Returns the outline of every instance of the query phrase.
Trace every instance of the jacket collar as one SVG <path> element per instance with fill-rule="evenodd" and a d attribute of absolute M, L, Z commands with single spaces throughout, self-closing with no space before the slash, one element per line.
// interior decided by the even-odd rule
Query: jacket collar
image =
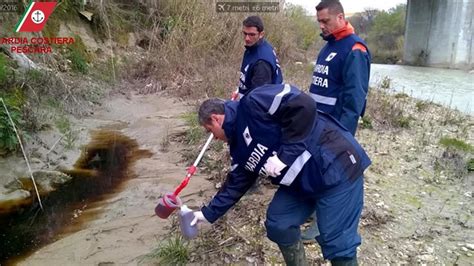
<path fill-rule="evenodd" d="M 245 46 L 246 50 L 254 50 L 264 42 L 265 38 L 263 38 L 259 40 L 253 45 L 251 46 Z"/>
<path fill-rule="evenodd" d="M 225 117 L 222 126 L 223 129 L 229 144 L 231 144 L 234 135 L 236 120 L 237 114 L 237 110 L 239 103 L 239 101 L 226 101 L 224 105 L 224 109 Z"/>
<path fill-rule="evenodd" d="M 327 41 L 337 41 L 346 37 L 350 35 L 355 33 L 353 26 L 348 22 L 346 20 L 346 24 L 342 27 L 338 29 L 337 29 L 327 36 L 322 36 L 324 35 L 320 34 L 323 39 Z"/>

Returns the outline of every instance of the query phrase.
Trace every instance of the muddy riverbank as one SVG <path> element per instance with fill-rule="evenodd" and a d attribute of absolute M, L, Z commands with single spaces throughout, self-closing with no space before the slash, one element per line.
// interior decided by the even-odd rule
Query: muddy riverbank
<path fill-rule="evenodd" d="M 156 203 L 162 194 L 173 189 L 185 174 L 185 165 L 181 157 L 182 147 L 173 139 L 184 133 L 185 123 L 181 116 L 190 108 L 178 100 L 167 97 L 163 94 L 145 95 L 132 94 L 111 99 L 98 110 L 97 109 L 94 116 L 86 118 L 76 126 L 90 137 L 90 130 L 99 128 L 118 131 L 136 141 L 139 148 L 150 152 L 152 157 L 139 159 L 126 174 L 135 177 L 123 185 L 119 192 L 106 195 L 89 205 L 77 203 L 72 217 L 66 218 L 79 220 L 85 216 L 85 221 L 79 226 L 69 226 L 58 231 L 50 230 L 50 234 L 55 232 L 59 235 L 49 236 L 49 244 L 36 251 L 27 258 L 20 256 L 9 261 L 30 264 L 96 264 L 106 262 L 114 262 L 122 264 L 135 262 L 156 245 L 157 241 L 164 240 L 165 228 L 170 226 L 171 221 L 158 219 L 153 212 Z M 192 182 L 187 192 L 209 189 L 201 182 Z M 73 168 L 63 161 L 60 167 Z M 184 191 L 183 199 L 188 198 Z M 64 193 L 74 193 L 72 190 Z"/>
<path fill-rule="evenodd" d="M 436 105 L 417 101 L 402 95 L 387 98 L 398 103 L 389 110 L 400 107 L 404 110 L 400 115 L 409 119 L 396 128 L 382 113 L 385 109 L 379 107 L 377 116 L 369 110 L 370 121 L 362 121 L 357 137 L 370 154 L 373 163 L 366 175 L 365 206 L 361 223 L 363 242 L 359 254 L 361 264 L 369 265 L 384 263 L 468 264 L 472 262 L 474 235 L 472 192 L 474 186 L 472 173 L 458 167 L 467 167 L 462 163 L 473 156 L 472 151 L 463 152 L 449 149 L 439 143 L 442 137 L 460 138 L 473 145 L 474 119 Z M 76 213 L 80 216 L 96 213 L 95 218 L 84 223 L 81 227 L 54 237 L 53 242 L 16 261 L 22 265 L 67 264 L 155 264 L 162 258 L 155 256 L 155 251 L 176 237 L 177 227 L 175 216 L 165 220 L 157 218 L 153 212 L 156 202 L 164 193 L 172 190 L 186 174 L 186 167 L 193 159 L 200 146 L 183 143 L 183 137 L 191 131 L 183 116 L 194 108 L 163 93 L 149 95 L 132 93 L 127 96 L 115 94 L 91 117 L 84 119 L 82 125 L 114 129 L 137 141 L 139 148 L 151 151 L 152 157 L 139 159 L 130 171 L 136 177 L 126 182 L 121 191 Z M 264 181 L 261 190 L 245 196 L 242 201 L 215 225 L 202 227 L 199 238 L 188 243 L 182 242 L 188 253 L 188 262 L 199 264 L 211 261 L 215 263 L 283 263 L 276 245 L 266 239 L 263 223 L 267 204 L 275 189 Z M 225 147 L 214 144 L 212 150 L 207 152 L 200 170 L 182 194 L 182 198 L 189 207 L 196 208 L 208 201 L 219 186 L 227 167 Z M 307 244 L 307 258 L 313 263 L 325 263 L 316 244 Z M 83 127 L 84 133 L 92 128 Z"/>

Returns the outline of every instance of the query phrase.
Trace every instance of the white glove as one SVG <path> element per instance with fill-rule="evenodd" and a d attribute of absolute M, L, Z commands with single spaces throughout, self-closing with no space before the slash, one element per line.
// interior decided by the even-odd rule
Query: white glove
<path fill-rule="evenodd" d="M 280 175 L 282 170 L 287 166 L 287 165 L 282 162 L 275 153 L 273 156 L 269 157 L 267 161 L 264 165 L 264 167 L 266 171 L 269 176 L 276 177 Z"/>
<path fill-rule="evenodd" d="M 205 222 L 205 223 L 209 223 L 206 219 L 201 211 L 196 211 L 192 214 L 194 214 L 194 219 L 191 221 L 190 226 L 193 226 L 200 223 Z"/>

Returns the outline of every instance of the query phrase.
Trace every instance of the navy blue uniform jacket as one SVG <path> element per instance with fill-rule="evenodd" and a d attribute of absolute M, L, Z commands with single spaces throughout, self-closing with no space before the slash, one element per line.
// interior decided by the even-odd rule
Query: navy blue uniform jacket
<path fill-rule="evenodd" d="M 259 176 L 267 178 L 267 174 L 263 166 L 268 158 L 276 153 L 282 162 L 288 165 L 277 178 L 269 177 L 273 183 L 282 186 L 288 186 L 291 192 L 303 198 L 317 198 L 328 193 L 336 193 L 347 186 L 351 180 L 361 177 L 364 171 L 370 164 L 370 160 L 365 152 L 350 133 L 332 117 L 316 110 L 316 103 L 312 98 L 295 87 L 288 84 L 264 85 L 253 90 L 238 102 L 229 101 L 225 103 L 225 117 L 223 127 L 228 141 L 232 163 L 231 171 L 228 175 L 225 183 L 207 206 L 201 209 L 206 219 L 212 223 L 220 217 L 239 200 L 252 185 Z"/>
<path fill-rule="evenodd" d="M 358 124 L 358 118 L 364 114 L 366 102 L 370 72 L 370 54 L 364 41 L 354 34 L 354 31 L 351 25 L 347 24 L 345 28 L 341 29 L 336 33 L 325 38 L 327 42 L 318 55 L 313 73 L 313 78 L 310 88 L 310 96 L 318 103 L 318 109 L 331 115 L 339 121 L 354 135 Z"/>
<path fill-rule="evenodd" d="M 239 88 L 239 94 L 241 98 L 248 93 L 248 92 L 261 85 L 268 84 L 281 84 L 283 81 L 283 76 L 276 53 L 271 44 L 264 39 L 262 39 L 256 44 L 250 47 L 246 47 L 243 58 L 240 71 Z M 270 76 L 265 78 L 261 77 L 256 80 L 255 73 L 260 71 L 267 72 L 261 67 L 261 63 L 270 65 Z M 254 82 L 258 82 L 260 84 L 254 84 Z M 258 70 L 255 68 L 261 68 Z M 261 83 L 266 82 L 268 83 Z"/>

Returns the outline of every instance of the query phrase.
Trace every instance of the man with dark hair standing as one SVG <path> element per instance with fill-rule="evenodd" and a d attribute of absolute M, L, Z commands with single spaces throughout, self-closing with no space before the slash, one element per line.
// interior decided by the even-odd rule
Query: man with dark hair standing
<path fill-rule="evenodd" d="M 354 33 L 354 29 L 350 23 L 345 20 L 343 7 L 338 0 L 323 0 L 316 6 L 317 16 L 322 37 L 327 43 L 321 50 L 317 58 L 309 91 L 312 98 L 317 102 L 318 110 L 322 111 L 331 115 L 347 128 L 352 135 L 355 135 L 359 118 L 364 114 L 370 74 L 370 54 L 367 46 L 363 40 Z M 314 224 L 302 234 L 302 240 L 307 241 L 314 240 L 318 233 L 316 223 L 312 223 Z"/>
<path fill-rule="evenodd" d="M 357 231 L 363 203 L 363 172 L 370 164 L 370 160 L 365 152 L 350 133 L 331 116 L 316 110 L 317 104 L 306 94 L 295 87 L 287 84 L 261 86 L 251 91 L 239 101 L 226 101 L 213 99 L 203 102 L 199 110 L 199 122 L 218 139 L 227 142 L 232 160 L 232 168 L 220 190 L 207 205 L 195 212 L 191 225 L 201 222 L 214 222 L 234 206 L 252 185 L 258 177 L 269 177 L 274 184 L 279 185 L 268 208 L 265 224 L 268 238 L 277 244 L 287 265 L 306 265 L 304 247 L 300 239 L 300 226 L 315 209 L 320 218 L 317 222 L 322 233 L 317 239 L 321 247 L 324 258 L 330 260 L 333 265 L 352 265 L 356 262 L 357 247 L 361 244 L 361 238 Z"/>
<path fill-rule="evenodd" d="M 244 35 L 245 49 L 241 66 L 238 92 L 240 99 L 252 90 L 266 84 L 281 84 L 283 81 L 283 76 L 277 56 L 275 51 L 271 44 L 265 39 L 264 25 L 262 19 L 258 16 L 248 16 L 243 22 L 242 34 Z M 250 192 L 258 191 L 258 181 L 250 188 Z"/>
<path fill-rule="evenodd" d="M 313 74 L 313 80 L 310 86 L 310 95 L 318 104 L 318 109 L 331 115 L 338 120 L 354 135 L 355 135 L 359 117 L 364 115 L 370 72 L 370 54 L 364 41 L 354 33 L 354 29 L 350 23 L 345 20 L 343 7 L 338 0 L 324 0 L 316 6 L 317 14 L 317 19 L 322 32 L 321 35 L 327 42 L 318 55 Z"/>
<path fill-rule="evenodd" d="M 244 35 L 245 46 L 246 50 L 243 57 L 241 68 L 239 88 L 239 96 L 241 98 L 250 91 L 255 88 L 267 84 L 281 84 L 283 80 L 283 76 L 280 67 L 276 54 L 273 48 L 270 44 L 264 37 L 265 33 L 262 19 L 258 16 L 248 16 L 243 22 L 242 34 Z"/>

